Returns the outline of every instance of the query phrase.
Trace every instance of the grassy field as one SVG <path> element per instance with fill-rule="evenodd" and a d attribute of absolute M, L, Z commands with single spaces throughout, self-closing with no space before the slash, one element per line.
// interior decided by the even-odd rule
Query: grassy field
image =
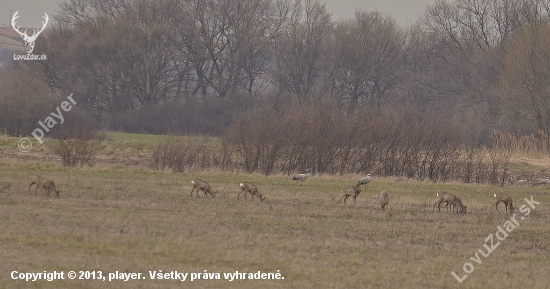
<path fill-rule="evenodd" d="M 76 169 L 33 160 L 13 161 L 0 158 L 0 259 L 0 288 L 302 288 L 548 288 L 550 281 L 550 228 L 547 223 L 550 216 L 548 187 L 507 186 L 503 188 L 478 185 L 425 183 L 393 178 L 376 178 L 364 188 L 355 205 L 336 204 L 343 188 L 353 185 L 360 176 L 311 176 L 301 187 L 288 176 L 265 176 L 210 171 L 179 174 L 113 165 Z M 28 194 L 25 174 L 31 171 L 54 180 L 61 191 L 60 197 Z M 465 216 L 432 209 L 436 192 L 445 190 L 457 194 L 469 208 Z M 512 227 L 511 215 L 490 211 L 494 192 L 502 191 L 512 196 L 517 209 L 515 219 L 520 226 Z M 28 273 L 63 271 L 65 280 L 27 282 L 10 278 L 13 271 Z M 283 280 L 224 280 L 224 273 L 248 272 L 281 273 Z M 191 180 L 199 177 L 207 181 L 218 194 L 216 199 L 190 197 Z M 241 181 L 253 182 L 267 199 L 262 202 L 236 199 Z M 491 233 L 496 246 L 498 226 L 509 230 L 508 235 L 492 253 L 485 258 L 478 249 L 487 254 L 484 244 L 491 245 L 486 239 Z M 90 271 L 101 271 L 106 280 L 68 280 L 68 271 Z M 189 273 L 186 280 L 151 280 L 150 272 Z M 109 273 L 142 273 L 139 280 L 108 280 Z M 379 193 L 383 188 L 389 191 L 390 202 L 385 212 L 380 209 Z M 527 215 L 524 198 L 541 202 Z M 204 272 L 219 273 L 220 280 L 203 280 Z M 463 279 L 464 268 L 472 272 L 460 284 L 452 273 Z M 190 281 L 191 273 L 200 273 L 201 280 Z"/>

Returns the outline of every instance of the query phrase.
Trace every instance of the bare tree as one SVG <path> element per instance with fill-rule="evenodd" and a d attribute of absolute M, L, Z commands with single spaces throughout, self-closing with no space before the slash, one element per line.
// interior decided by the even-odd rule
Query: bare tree
<path fill-rule="evenodd" d="M 330 16 L 325 5 L 316 0 L 296 0 L 292 8 L 288 25 L 286 25 L 282 36 L 274 43 L 276 62 L 275 82 L 278 87 L 280 93 L 287 92 L 301 99 L 307 99 L 312 97 L 319 80 L 322 73 L 322 61 L 324 50 L 324 46 L 329 35 L 331 28 Z"/>
<path fill-rule="evenodd" d="M 350 100 L 354 103 L 365 101 L 380 105 L 382 100 L 387 96 L 389 91 L 398 87 L 402 80 L 403 64 L 404 34 L 393 19 L 389 17 L 383 17 L 379 12 L 368 12 L 357 11 L 354 20 L 350 20 L 339 23 L 334 30 L 332 43 L 333 67 L 329 77 L 332 84 L 331 92 L 343 100 Z"/>
<path fill-rule="evenodd" d="M 550 85 L 548 81 L 550 77 L 550 25 L 546 22 L 535 21 L 528 27 L 512 39 L 508 45 L 505 61 L 506 67 L 501 79 L 501 97 L 503 101 L 504 107 L 509 113 L 514 114 L 518 113 L 533 120 L 536 124 L 540 138 L 545 144 L 547 148 L 550 148 L 550 107 Z"/>
<path fill-rule="evenodd" d="M 162 1 L 89 1 L 71 1 L 61 5 L 58 24 L 51 32 L 45 46 L 49 62 L 43 66 L 44 75 L 53 88 L 72 92 L 82 97 L 81 105 L 90 113 L 99 118 L 102 113 L 119 112 L 134 108 L 135 103 L 146 104 L 153 104 L 171 97 L 173 89 L 179 79 L 173 57 L 174 48 L 168 40 L 172 29 L 170 22 L 175 12 L 171 10 L 170 0 Z"/>
<path fill-rule="evenodd" d="M 231 0 L 225 1 L 195 0 L 188 3 L 180 3 L 181 12 L 178 18 L 178 31 L 180 38 L 177 46 L 180 51 L 189 58 L 194 67 L 198 79 L 195 93 L 200 92 L 206 97 L 208 88 L 213 89 L 217 97 L 225 97 L 240 88 L 252 94 L 265 88 L 265 83 L 257 84 L 259 77 L 265 73 L 266 68 L 269 64 L 270 54 L 269 48 L 273 41 L 280 33 L 281 28 L 285 22 L 289 9 L 283 0 L 263 0 L 259 1 L 251 0 L 241 1 Z"/>

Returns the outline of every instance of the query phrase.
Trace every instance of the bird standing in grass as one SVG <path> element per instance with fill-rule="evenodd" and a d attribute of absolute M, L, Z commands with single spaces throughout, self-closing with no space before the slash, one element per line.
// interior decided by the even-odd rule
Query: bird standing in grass
<path fill-rule="evenodd" d="M 357 184 L 358 186 L 363 185 L 365 185 L 371 182 L 372 180 L 372 179 L 370 175 L 371 174 L 367 174 L 366 176 L 360 179 L 359 180 Z"/>
<path fill-rule="evenodd" d="M 309 169 L 306 169 L 306 174 L 297 174 L 293 176 L 293 181 L 300 181 L 302 182 L 300 186 L 302 186 L 304 180 L 305 181 L 308 177 L 309 179 L 310 174 L 309 173 Z"/>

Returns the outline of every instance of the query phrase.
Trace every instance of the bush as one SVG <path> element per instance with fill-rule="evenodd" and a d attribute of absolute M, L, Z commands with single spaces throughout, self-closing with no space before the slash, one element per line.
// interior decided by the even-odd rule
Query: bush
<path fill-rule="evenodd" d="M 152 161 L 153 168 L 161 170 L 168 169 L 180 173 L 190 169 L 205 170 L 214 167 L 222 169 L 228 169 L 233 167 L 231 158 L 225 150 L 217 148 L 214 142 L 207 138 L 200 139 L 174 138 L 157 143 L 153 148 Z"/>
<path fill-rule="evenodd" d="M 497 151 L 479 152 L 474 143 L 469 142 L 461 137 L 459 128 L 442 115 L 417 112 L 408 108 L 374 109 L 363 105 L 350 112 L 344 107 L 328 102 L 319 103 L 299 103 L 288 106 L 277 111 L 271 106 L 255 109 L 238 117 L 224 135 L 225 144 L 238 155 L 236 161 L 247 173 L 258 172 L 268 174 L 279 172 L 290 174 L 304 171 L 309 167 L 313 172 L 332 174 L 355 173 L 372 173 L 383 176 L 396 176 L 435 181 L 462 180 L 468 182 L 484 182 L 498 184 L 508 163 L 506 155 Z"/>
<path fill-rule="evenodd" d="M 74 166 L 93 165 L 95 156 L 102 147 L 102 142 L 105 138 L 105 135 L 99 132 L 97 124 L 93 119 L 82 112 L 78 108 L 74 108 L 65 114 L 65 122 L 60 126 L 51 132 L 55 140 L 53 147 L 53 151 L 61 157 L 63 166 Z"/>

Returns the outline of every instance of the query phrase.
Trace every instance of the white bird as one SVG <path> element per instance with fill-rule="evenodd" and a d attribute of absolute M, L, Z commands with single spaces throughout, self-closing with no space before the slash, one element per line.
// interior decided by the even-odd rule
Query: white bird
<path fill-rule="evenodd" d="M 309 169 L 306 169 L 306 174 L 297 174 L 293 176 L 293 181 L 300 181 L 302 182 L 301 185 L 302 186 L 304 179 L 305 181 L 308 177 L 309 179 L 310 174 L 309 173 Z"/>
<path fill-rule="evenodd" d="M 359 180 L 357 184 L 358 186 L 363 185 L 365 185 L 371 182 L 372 180 L 372 179 L 370 175 L 371 174 L 367 174 L 366 176 L 360 179 Z"/>

